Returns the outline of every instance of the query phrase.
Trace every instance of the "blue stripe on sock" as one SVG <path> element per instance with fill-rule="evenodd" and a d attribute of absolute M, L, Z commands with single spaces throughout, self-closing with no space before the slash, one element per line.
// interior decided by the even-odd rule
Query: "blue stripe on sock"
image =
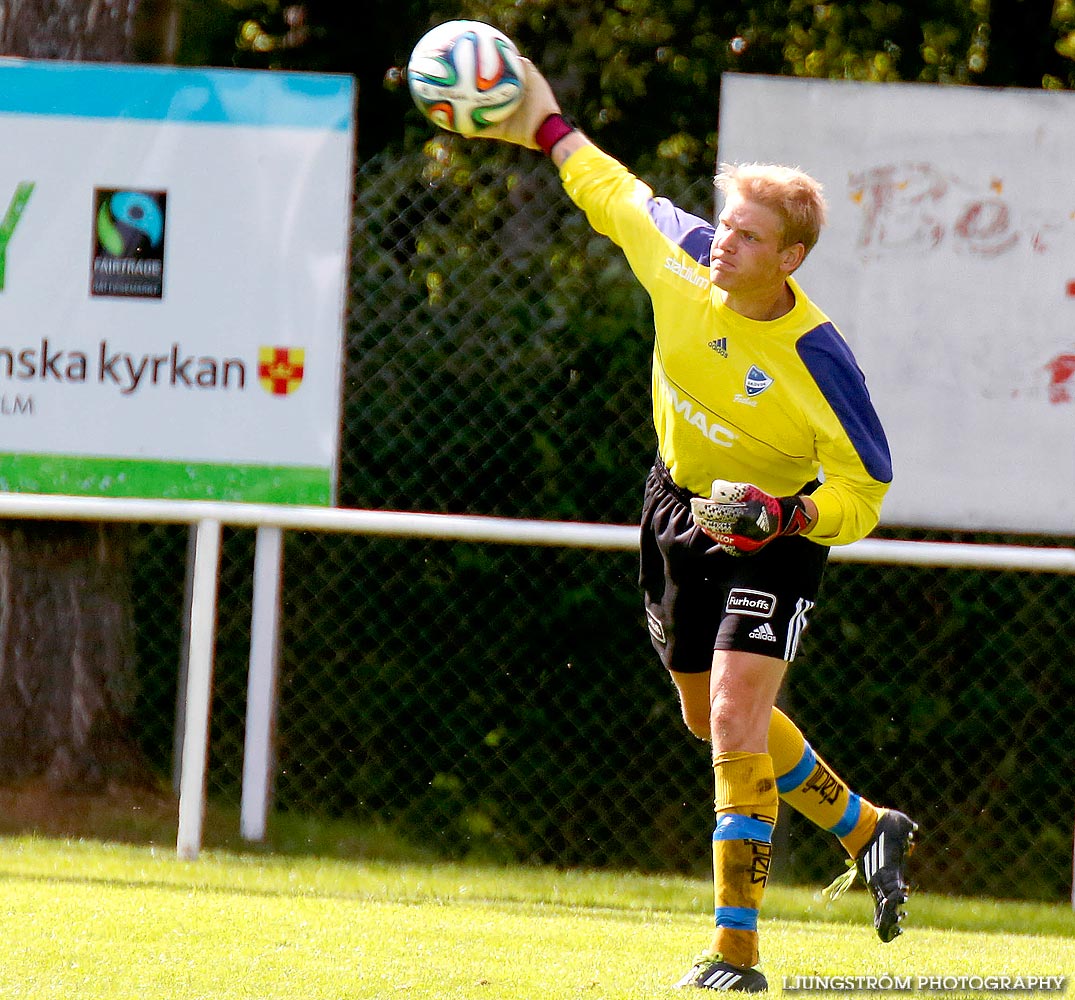
<path fill-rule="evenodd" d="M 846 836 L 854 829 L 860 816 L 861 808 L 861 801 L 860 796 L 850 792 L 848 804 L 843 815 L 838 823 L 829 830 L 838 837 Z"/>
<path fill-rule="evenodd" d="M 803 784 L 813 771 L 816 765 L 816 756 L 810 744 L 806 741 L 802 756 L 794 768 L 783 775 L 777 777 L 777 791 L 782 795 L 794 790 Z"/>
<path fill-rule="evenodd" d="M 772 838 L 773 826 L 769 823 L 739 814 L 723 814 L 718 818 L 713 835 L 713 841 L 740 840 L 751 840 L 771 843 Z"/>
<path fill-rule="evenodd" d="M 717 928 L 757 931 L 759 910 L 742 907 L 724 906 L 717 906 L 715 910 L 715 920 Z"/>

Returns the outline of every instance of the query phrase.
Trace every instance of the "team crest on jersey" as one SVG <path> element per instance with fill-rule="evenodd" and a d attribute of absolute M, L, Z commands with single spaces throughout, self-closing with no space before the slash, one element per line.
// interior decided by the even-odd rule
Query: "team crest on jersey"
<path fill-rule="evenodd" d="M 762 393 L 773 384 L 774 379 L 755 365 L 752 365 L 745 377 L 745 389 L 748 397 L 754 397 Z"/>

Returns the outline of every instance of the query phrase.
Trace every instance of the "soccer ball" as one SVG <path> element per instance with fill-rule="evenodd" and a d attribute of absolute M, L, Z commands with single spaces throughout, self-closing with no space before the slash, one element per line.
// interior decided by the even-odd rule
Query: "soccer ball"
<path fill-rule="evenodd" d="M 410 56 L 407 69 L 408 86 L 416 105 L 430 121 L 446 130 L 473 137 L 490 126 L 505 120 L 516 110 L 523 97 L 524 68 L 518 51 L 510 39 L 494 27 L 479 21 L 455 20 L 438 25 L 421 38 Z"/>

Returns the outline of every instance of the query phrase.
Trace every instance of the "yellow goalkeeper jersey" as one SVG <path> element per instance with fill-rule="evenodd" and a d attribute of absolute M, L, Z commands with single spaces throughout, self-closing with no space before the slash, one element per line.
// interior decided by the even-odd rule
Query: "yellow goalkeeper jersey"
<path fill-rule="evenodd" d="M 712 223 L 680 211 L 594 145 L 575 151 L 560 168 L 565 189 L 596 231 L 611 238 L 624 252 L 631 268 L 651 298 L 655 327 L 652 379 L 653 415 L 659 453 L 676 484 L 707 497 L 713 479 L 748 482 L 776 496 L 793 495 L 817 477 L 824 481 L 812 495 L 819 516 L 809 539 L 826 545 L 847 544 L 866 536 L 876 525 L 891 476 L 890 450 L 858 365 L 842 336 L 793 279 L 788 280 L 796 302 L 789 314 L 772 321 L 753 321 L 729 309 L 709 277 L 709 254 L 714 231 Z"/>

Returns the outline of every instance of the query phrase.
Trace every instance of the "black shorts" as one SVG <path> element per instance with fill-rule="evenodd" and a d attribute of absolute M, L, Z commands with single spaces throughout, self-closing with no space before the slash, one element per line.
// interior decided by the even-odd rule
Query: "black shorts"
<path fill-rule="evenodd" d="M 695 524 L 688 505 L 692 494 L 676 485 L 659 460 L 647 478 L 641 526 L 641 558 L 640 579 L 651 640 L 666 669 L 682 673 L 702 672 L 711 668 L 714 650 L 734 650 L 772 656 L 789 662 L 794 659 L 819 589 L 829 549 L 800 536 L 775 539 L 756 554 L 740 557 L 726 554 Z"/>

